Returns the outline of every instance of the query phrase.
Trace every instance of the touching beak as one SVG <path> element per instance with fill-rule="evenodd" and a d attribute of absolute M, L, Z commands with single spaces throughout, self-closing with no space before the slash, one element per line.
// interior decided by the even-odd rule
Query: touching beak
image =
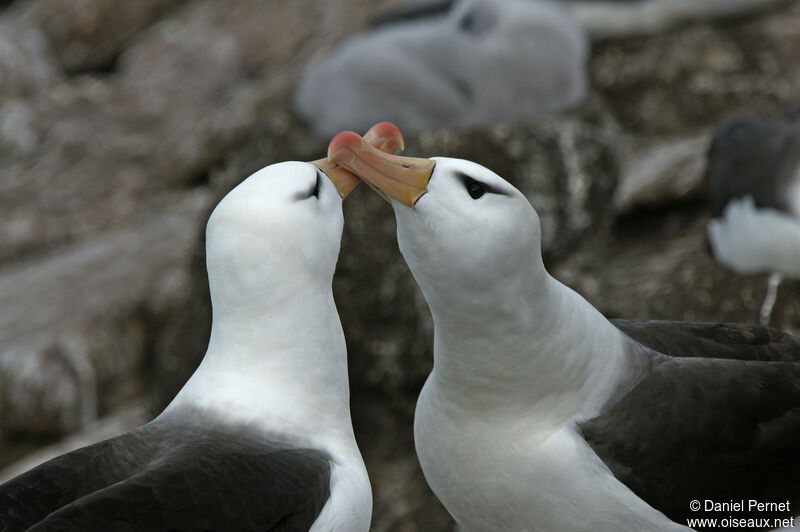
<path fill-rule="evenodd" d="M 417 200 L 427 192 L 427 186 L 432 174 L 435 162 L 429 159 L 405 157 L 382 152 L 376 149 L 354 132 L 345 131 L 338 134 L 333 138 L 328 148 L 328 159 L 334 164 L 345 168 L 364 180 L 385 196 L 389 196 L 412 208 Z"/>
<path fill-rule="evenodd" d="M 328 158 L 318 159 L 309 163 L 318 167 L 332 181 L 343 200 L 356 188 L 360 181 L 359 178 L 345 168 L 339 167 L 330 162 Z"/>
<path fill-rule="evenodd" d="M 372 127 L 364 136 L 364 141 L 369 145 L 382 152 L 393 153 L 404 150 L 404 143 L 402 135 L 397 127 L 389 122 L 380 122 Z M 360 178 L 347 169 L 339 166 L 327 157 L 311 162 L 326 174 L 336 187 L 344 200 L 360 182 Z"/>

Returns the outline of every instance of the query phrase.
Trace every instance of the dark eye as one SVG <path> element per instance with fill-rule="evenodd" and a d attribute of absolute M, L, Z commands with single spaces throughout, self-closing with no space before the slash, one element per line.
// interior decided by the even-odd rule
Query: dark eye
<path fill-rule="evenodd" d="M 470 196 L 474 199 L 478 199 L 484 195 L 487 191 L 485 186 L 481 183 L 473 179 L 469 178 L 465 180 L 465 187 Z"/>
<path fill-rule="evenodd" d="M 459 25 L 460 29 L 467 33 L 478 35 L 484 34 L 492 28 L 496 22 L 494 13 L 489 9 L 485 7 L 479 7 L 467 11 L 460 20 Z"/>

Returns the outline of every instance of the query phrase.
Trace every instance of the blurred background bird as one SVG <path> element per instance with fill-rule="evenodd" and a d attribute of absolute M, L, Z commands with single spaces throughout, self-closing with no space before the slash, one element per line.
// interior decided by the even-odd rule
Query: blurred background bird
<path fill-rule="evenodd" d="M 335 7 L 311 0 L 287 2 L 188 0 L 13 0 L 0 6 L 0 364 L 0 464 L 4 480 L 54 454 L 129 430 L 150 418 L 171 400 L 198 364 L 208 342 L 210 310 L 203 254 L 203 225 L 214 204 L 248 174 L 275 161 L 317 159 L 331 140 L 294 108 L 306 70 L 333 60 L 339 46 L 405 25 L 446 20 L 465 2 L 398 21 L 396 15 L 420 4 L 401 0 L 344 0 Z M 558 2 L 585 35 L 585 96 L 567 108 L 517 120 L 492 115 L 468 126 L 433 121 L 406 135 L 406 155 L 468 158 L 514 179 L 541 216 L 544 260 L 552 274 L 581 293 L 607 317 L 727 322 L 757 322 L 768 273 L 739 273 L 716 263 L 707 248 L 707 225 L 712 216 L 704 175 L 715 130 L 737 117 L 777 120 L 800 103 L 800 1 L 729 2 L 737 9 L 700 14 L 677 12 L 685 2 L 629 0 L 618 2 Z M 373 530 L 452 531 L 454 523 L 425 484 L 413 450 L 412 419 L 416 398 L 432 363 L 432 326 L 424 302 L 396 248 L 394 215 L 381 199 L 360 185 L 344 205 L 346 226 L 333 288 L 348 343 L 353 424 L 370 476 L 374 497 Z M 788 331 L 800 331 L 800 285 L 787 277 L 772 310 L 769 325 Z M 597 32 L 603 20 L 586 16 L 592 4 L 629 14 L 660 12 L 656 26 L 635 23 L 632 31 Z M 505 84 L 503 74 L 494 74 L 497 88 Z M 495 0 L 490 9 L 503 9 L 504 0 Z"/>
<path fill-rule="evenodd" d="M 711 207 L 714 218 L 709 224 L 709 241 L 716 260 L 727 267 L 744 274 L 771 273 L 758 320 L 768 325 L 777 294 L 778 286 L 784 276 L 800 278 L 800 126 L 786 120 L 767 120 L 751 118 L 740 118 L 723 125 L 715 135 L 709 154 L 707 174 Z"/>

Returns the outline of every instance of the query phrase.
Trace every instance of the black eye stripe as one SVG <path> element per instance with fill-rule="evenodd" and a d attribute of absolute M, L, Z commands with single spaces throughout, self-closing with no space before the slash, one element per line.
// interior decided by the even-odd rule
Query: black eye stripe
<path fill-rule="evenodd" d="M 491 193 L 501 195 L 508 195 L 507 193 L 495 187 L 478 180 L 461 171 L 456 171 L 456 176 L 461 179 L 470 195 L 473 199 L 477 199 L 487 193 Z"/>

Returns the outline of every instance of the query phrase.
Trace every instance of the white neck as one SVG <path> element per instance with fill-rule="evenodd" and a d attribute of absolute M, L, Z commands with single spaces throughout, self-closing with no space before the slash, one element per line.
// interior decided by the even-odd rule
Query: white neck
<path fill-rule="evenodd" d="M 578 433 L 576 423 L 595 416 L 618 390 L 631 386 L 650 359 L 582 297 L 554 279 L 541 266 L 526 270 L 526 279 L 470 294 L 472 300 L 445 306 L 442 301 L 430 300 L 435 325 L 434 368 L 419 398 L 415 414 L 415 446 L 425 478 L 444 505 L 466 530 L 529 530 L 532 522 L 540 530 L 672 530 L 678 528 L 615 479 Z M 606 516 L 609 526 L 590 521 L 592 516 Z M 575 512 L 577 502 L 588 512 Z M 461 465 L 456 468 L 446 466 L 454 461 Z"/>
<path fill-rule="evenodd" d="M 434 349 L 434 368 L 430 378 L 435 381 L 440 399 L 460 409 L 470 410 L 473 416 L 489 415 L 521 419 L 548 419 L 557 425 L 576 416 L 584 417 L 594 415 L 616 387 L 626 360 L 625 337 L 592 306 L 578 294 L 553 278 L 542 267 L 524 282 L 494 289 L 490 297 L 477 297 L 462 305 L 431 305 L 435 326 Z"/>
<path fill-rule="evenodd" d="M 214 302 L 214 317 L 208 350 L 200 366 L 164 413 L 184 407 L 198 408 L 218 414 L 222 419 L 248 424 L 272 433 L 278 432 L 351 446 L 355 445 L 349 410 L 349 395 L 345 341 L 330 287 L 314 286 L 310 283 L 285 286 L 268 287 L 262 296 L 256 293 L 242 294 L 244 298 L 224 297 L 237 291 L 215 291 L 212 282 L 212 298 Z"/>

